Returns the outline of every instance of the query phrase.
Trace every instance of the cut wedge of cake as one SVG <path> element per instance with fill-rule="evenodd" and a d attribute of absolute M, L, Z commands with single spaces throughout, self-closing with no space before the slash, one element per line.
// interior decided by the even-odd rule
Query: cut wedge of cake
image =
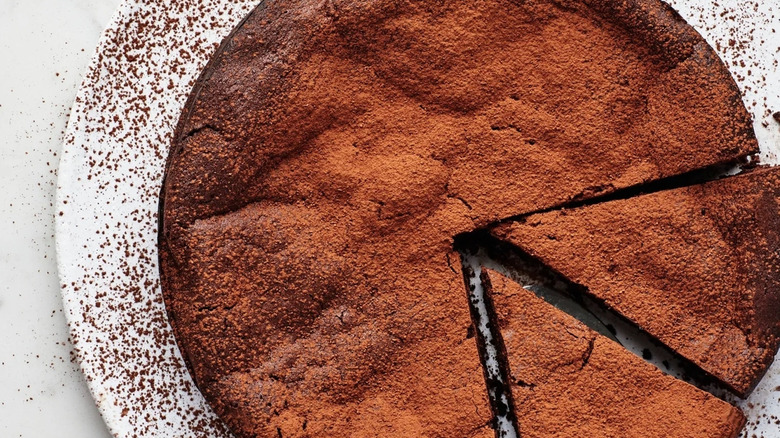
<path fill-rule="evenodd" d="M 591 330 L 577 320 L 547 303 L 533 293 L 494 271 L 484 269 L 480 276 L 487 300 L 491 300 L 496 316 L 495 323 L 502 336 L 505 353 L 504 361 L 510 386 L 519 433 L 523 438 L 580 437 L 603 438 L 609 437 L 634 438 L 646 437 L 691 438 L 736 437 L 746 420 L 738 409 L 706 392 L 666 374 L 629 352 L 613 341 Z"/>
<path fill-rule="evenodd" d="M 780 168 L 759 168 L 744 174 L 697 185 L 577 208 L 534 215 L 494 228 L 492 235 L 516 246 L 574 283 L 584 287 L 588 293 L 741 395 L 747 394 L 764 374 L 777 352 L 780 315 L 780 215 L 778 209 L 780 190 Z"/>

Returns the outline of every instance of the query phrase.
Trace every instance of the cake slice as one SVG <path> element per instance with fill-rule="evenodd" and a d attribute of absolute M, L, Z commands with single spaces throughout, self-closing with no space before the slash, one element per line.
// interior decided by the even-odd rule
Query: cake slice
<path fill-rule="evenodd" d="M 750 392 L 772 362 L 778 346 L 780 259 L 780 222 L 777 199 L 780 194 L 780 168 L 759 168 L 745 174 L 703 184 L 576 208 L 534 215 L 495 228 L 492 235 L 516 246 L 574 283 L 583 287 L 592 295 L 686 358 L 742 396 Z"/>
<path fill-rule="evenodd" d="M 483 270 L 481 278 L 487 299 L 492 301 L 505 349 L 505 363 L 520 435 L 525 438 L 574 437 L 684 437 L 689 438 L 708 437 L 731 438 L 737 436 L 745 423 L 745 418 L 737 408 L 689 384 L 669 376 L 625 350 L 618 344 L 596 333 L 575 319 L 552 306 L 518 284 L 493 271 Z"/>

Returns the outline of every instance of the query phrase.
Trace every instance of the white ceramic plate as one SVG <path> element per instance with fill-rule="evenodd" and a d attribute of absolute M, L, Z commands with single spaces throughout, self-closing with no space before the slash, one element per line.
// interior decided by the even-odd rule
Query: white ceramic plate
<path fill-rule="evenodd" d="M 76 354 L 97 404 L 112 433 L 118 437 L 230 437 L 194 385 L 184 365 L 166 317 L 160 289 L 156 249 L 158 196 L 170 138 L 191 86 L 221 40 L 257 4 L 257 0 L 126 0 L 119 8 L 102 37 L 73 107 L 59 170 L 56 231 L 58 261 L 64 303 Z M 672 5 L 709 40 L 730 67 L 745 95 L 746 104 L 753 114 L 764 161 L 776 162 L 780 148 L 780 125 L 771 118 L 772 109 L 780 112 L 780 35 L 772 31 L 780 28 L 780 12 L 769 3 L 720 0 L 717 6 L 709 0 L 674 0 Z M 739 402 L 751 421 L 744 436 L 780 437 L 772 415 L 780 415 L 778 402 L 780 383 L 780 360 L 747 402 Z"/>

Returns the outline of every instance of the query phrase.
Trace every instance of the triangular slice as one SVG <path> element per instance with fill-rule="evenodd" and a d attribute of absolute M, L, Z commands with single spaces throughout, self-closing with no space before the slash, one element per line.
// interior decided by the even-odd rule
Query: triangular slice
<path fill-rule="evenodd" d="M 669 376 L 624 349 L 616 343 L 596 333 L 577 320 L 552 306 L 514 282 L 493 271 L 483 270 L 481 278 L 487 297 L 492 299 L 506 351 L 506 363 L 520 436 L 525 438 L 542 437 L 641 437 L 732 438 L 737 436 L 746 421 L 741 412 L 729 404 L 689 384 Z"/>
<path fill-rule="evenodd" d="M 780 222 L 777 199 L 780 194 L 780 168 L 760 168 L 744 174 L 699 185 L 664 191 L 572 209 L 532 215 L 519 221 L 499 226 L 492 231 L 495 237 L 515 245 L 573 282 L 586 288 L 589 293 L 692 362 L 742 396 L 750 392 L 771 363 L 777 350 L 778 322 L 780 318 Z"/>

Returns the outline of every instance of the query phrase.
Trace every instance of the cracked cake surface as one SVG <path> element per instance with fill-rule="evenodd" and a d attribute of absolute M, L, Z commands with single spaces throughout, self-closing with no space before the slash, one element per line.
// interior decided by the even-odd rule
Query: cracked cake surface
<path fill-rule="evenodd" d="M 177 341 L 197 384 L 215 410 L 238 436 L 375 436 L 486 437 L 494 434 L 476 343 L 468 331 L 472 323 L 452 238 L 502 219 L 554 207 L 701 168 L 738 161 L 758 150 L 749 119 L 730 74 L 702 38 L 668 7 L 656 0 L 410 1 L 279 0 L 262 3 L 223 43 L 196 85 L 178 125 L 166 171 L 161 208 L 160 262 L 165 301 Z"/>

